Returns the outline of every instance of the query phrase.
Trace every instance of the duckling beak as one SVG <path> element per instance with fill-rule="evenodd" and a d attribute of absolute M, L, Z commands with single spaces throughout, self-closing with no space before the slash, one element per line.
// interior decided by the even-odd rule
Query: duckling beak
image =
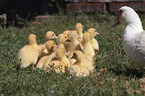
<path fill-rule="evenodd" d="M 58 38 L 56 35 L 55 38 Z"/>
<path fill-rule="evenodd" d="M 70 54 L 66 53 L 67 56 Z"/>
<path fill-rule="evenodd" d="M 81 39 L 81 37 L 79 36 L 77 37 Z"/>
<path fill-rule="evenodd" d="M 97 33 L 98 36 L 100 33 Z"/>
<path fill-rule="evenodd" d="M 67 39 L 66 42 L 71 42 L 71 40 L 69 39 Z"/>

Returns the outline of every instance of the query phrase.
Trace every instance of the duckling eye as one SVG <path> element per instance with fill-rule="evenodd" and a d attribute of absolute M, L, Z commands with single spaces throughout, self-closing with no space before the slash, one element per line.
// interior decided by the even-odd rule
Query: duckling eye
<path fill-rule="evenodd" d="M 65 52 L 64 50 L 63 52 Z"/>
<path fill-rule="evenodd" d="M 54 35 L 53 33 L 52 35 Z"/>
<path fill-rule="evenodd" d="M 77 54 L 74 53 L 73 55 L 75 56 Z"/>
<path fill-rule="evenodd" d="M 54 44 L 54 43 L 53 42 L 53 44 Z"/>
<path fill-rule="evenodd" d="M 67 38 L 66 36 L 65 38 Z"/>

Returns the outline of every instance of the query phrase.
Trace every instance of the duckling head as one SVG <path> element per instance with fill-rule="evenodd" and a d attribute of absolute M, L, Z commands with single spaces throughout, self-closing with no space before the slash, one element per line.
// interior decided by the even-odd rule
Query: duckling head
<path fill-rule="evenodd" d="M 78 39 L 78 35 L 76 30 L 75 30 L 71 31 L 71 32 L 69 36 L 71 40 L 76 39 Z"/>
<path fill-rule="evenodd" d="M 54 49 L 56 45 L 56 43 L 52 40 L 48 40 L 50 41 L 47 41 L 45 46 L 48 51 L 50 52 L 51 50 L 51 53 Z"/>
<path fill-rule="evenodd" d="M 61 58 L 65 57 L 66 55 L 66 50 L 63 48 L 58 48 L 56 51 L 56 55 L 58 59 Z"/>
<path fill-rule="evenodd" d="M 87 31 L 91 34 L 91 37 L 95 37 L 98 33 L 99 34 L 95 28 L 91 28 Z"/>
<path fill-rule="evenodd" d="M 62 33 L 65 34 L 68 36 L 68 34 L 72 31 L 69 30 L 67 30 Z"/>
<path fill-rule="evenodd" d="M 57 39 L 57 43 L 60 43 L 71 42 L 71 41 L 66 34 L 59 34 L 58 38 Z"/>
<path fill-rule="evenodd" d="M 32 44 L 36 43 L 36 35 L 34 34 L 30 34 L 28 38 L 29 44 Z"/>
<path fill-rule="evenodd" d="M 90 33 L 89 32 L 85 32 L 83 36 L 83 41 L 85 42 L 89 42 L 92 38 Z"/>
<path fill-rule="evenodd" d="M 57 38 L 57 37 L 53 31 L 48 31 L 45 36 L 46 41 L 50 40 L 51 39 Z"/>
<path fill-rule="evenodd" d="M 76 26 L 76 30 L 84 29 L 83 28 L 81 23 L 77 23 Z"/>

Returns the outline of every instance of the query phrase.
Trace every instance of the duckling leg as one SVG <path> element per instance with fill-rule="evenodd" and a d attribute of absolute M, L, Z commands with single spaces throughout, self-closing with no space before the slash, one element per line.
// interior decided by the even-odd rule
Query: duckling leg
<path fill-rule="evenodd" d="M 34 68 L 34 64 L 32 64 L 32 68 Z"/>
<path fill-rule="evenodd" d="M 101 52 L 100 56 L 98 52 L 95 52 L 100 59 L 102 54 Z"/>
<path fill-rule="evenodd" d="M 34 68 L 34 66 L 37 62 L 37 58 L 38 59 L 37 57 L 34 62 L 32 64 L 32 68 Z"/>

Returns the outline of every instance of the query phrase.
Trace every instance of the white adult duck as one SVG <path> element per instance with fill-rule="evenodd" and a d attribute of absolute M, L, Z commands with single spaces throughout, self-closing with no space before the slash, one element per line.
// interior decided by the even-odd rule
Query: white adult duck
<path fill-rule="evenodd" d="M 142 23 L 138 15 L 131 7 L 124 6 L 122 7 L 118 10 L 117 20 L 114 24 L 113 26 L 115 26 L 119 24 L 120 23 L 126 23 L 127 25 L 127 26 L 124 32 L 123 47 L 126 54 L 127 54 L 131 61 L 132 61 L 137 65 L 140 67 L 145 68 L 145 31 L 143 30 Z"/>

